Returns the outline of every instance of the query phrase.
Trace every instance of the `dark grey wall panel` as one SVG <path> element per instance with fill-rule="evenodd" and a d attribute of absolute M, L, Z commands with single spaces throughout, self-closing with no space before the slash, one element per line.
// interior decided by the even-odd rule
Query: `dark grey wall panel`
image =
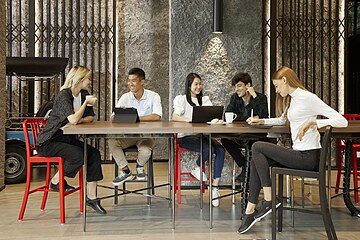
<path fill-rule="evenodd" d="M 170 107 L 172 111 L 172 100 L 176 95 L 184 93 L 184 84 L 186 76 L 189 72 L 195 71 L 202 76 L 204 83 L 205 93 L 212 96 L 213 104 L 227 104 L 229 95 L 234 91 L 230 83 L 232 76 L 239 71 L 249 72 L 253 79 L 254 85 L 259 85 L 256 90 L 261 91 L 261 21 L 262 7 L 261 2 L 244 0 L 238 1 L 224 1 L 224 29 L 223 34 L 212 34 L 212 1 L 199 1 L 183 0 L 181 1 L 171 1 L 171 53 L 170 58 L 171 64 L 170 89 Z"/>
<path fill-rule="evenodd" d="M 118 10 L 117 14 L 118 28 L 118 52 L 118 73 L 117 80 L 118 96 L 116 96 L 116 101 L 124 93 L 129 91 L 127 84 L 127 74 L 130 69 L 134 67 L 142 68 L 145 72 L 146 76 L 146 83 L 145 88 L 157 92 L 161 97 L 163 109 L 163 119 L 168 119 L 168 114 L 169 96 L 168 92 L 169 86 L 169 39 L 168 35 L 169 23 L 169 7 L 168 0 L 147 0 L 145 1 L 131 0 L 118 1 Z M 157 140 L 157 144 L 154 150 L 154 159 L 168 159 L 167 143 L 163 140 Z"/>
<path fill-rule="evenodd" d="M 161 97 L 164 110 L 164 118 L 168 119 L 167 105 L 168 107 L 168 56 L 169 44 L 168 31 L 169 27 L 168 10 L 169 6 L 167 0 L 152 0 L 146 1 L 129 0 L 120 2 L 119 25 L 119 32 L 120 30 L 118 45 L 120 51 L 118 52 L 119 70 L 118 80 L 119 96 L 128 91 L 127 82 L 127 72 L 134 67 L 139 67 L 145 70 L 147 82 L 145 88 L 158 92 Z"/>
<path fill-rule="evenodd" d="M 197 72 L 203 79 L 205 95 L 209 95 L 214 105 L 227 105 L 229 100 L 230 95 L 233 91 L 231 84 L 231 79 L 234 74 L 239 71 L 249 72 L 253 79 L 254 85 L 257 85 L 256 90 L 260 92 L 262 88 L 261 69 L 261 61 L 262 5 L 261 1 L 239 0 L 228 0 L 224 1 L 224 25 L 222 34 L 212 34 L 212 15 L 213 1 L 189 0 L 171 0 L 170 57 L 170 114 L 172 111 L 172 106 L 174 97 L 180 94 L 184 94 L 184 85 L 187 74 L 191 72 Z M 225 165 L 223 171 L 223 178 L 222 183 L 229 183 L 231 171 L 232 161 L 227 154 Z M 185 153 L 187 157 L 182 166 L 189 169 L 193 167 L 196 156 Z"/>

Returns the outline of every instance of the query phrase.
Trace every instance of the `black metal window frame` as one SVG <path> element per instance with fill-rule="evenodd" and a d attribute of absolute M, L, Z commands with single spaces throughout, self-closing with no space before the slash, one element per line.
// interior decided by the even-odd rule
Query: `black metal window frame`
<path fill-rule="evenodd" d="M 8 57 L 69 57 L 69 63 L 64 73 L 60 77 L 60 86 L 64 81 L 66 74 L 73 65 L 83 65 L 89 67 L 92 71 L 92 93 L 99 99 L 95 108 L 98 120 L 107 120 L 115 101 L 116 67 L 116 33 L 117 29 L 116 18 L 117 1 L 77 0 L 6 0 L 7 13 L 6 20 L 6 48 Z M 32 81 L 20 82 L 11 76 L 7 78 L 8 105 L 7 112 L 9 117 L 23 117 L 32 116 L 38 107 L 44 102 L 48 101 L 53 97 L 56 87 L 54 81 L 44 80 L 37 84 Z M 100 140 L 93 143 L 103 150 L 104 154 L 103 158 L 107 159 L 106 140 Z M 34 106 L 35 98 L 40 98 L 39 105 Z"/>
<path fill-rule="evenodd" d="M 270 75 L 276 71 L 279 66 L 288 66 L 295 70 L 305 87 L 316 94 L 335 109 L 339 109 L 338 103 L 340 97 L 338 93 L 339 84 L 337 80 L 339 73 L 339 39 L 342 38 L 345 42 L 346 49 L 346 16 L 343 20 L 339 18 L 339 1 L 335 0 L 269 0 L 270 8 L 270 17 L 268 20 L 264 11 L 263 16 L 264 16 L 263 25 L 263 41 L 270 41 L 270 50 L 269 63 Z M 273 85 L 270 83 L 270 102 L 271 116 L 275 116 L 275 91 Z M 265 48 L 263 43 L 263 70 L 267 64 Z M 264 0 L 263 8 L 265 12 L 267 7 Z M 263 73 L 263 78 L 265 81 L 265 73 Z"/>

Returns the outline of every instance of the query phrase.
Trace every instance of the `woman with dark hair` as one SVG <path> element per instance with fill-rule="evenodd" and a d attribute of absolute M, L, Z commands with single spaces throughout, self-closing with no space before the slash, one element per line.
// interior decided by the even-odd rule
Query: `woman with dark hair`
<path fill-rule="evenodd" d="M 174 98 L 173 106 L 174 110 L 172 118 L 173 121 L 177 121 L 190 122 L 192 119 L 193 106 L 211 106 L 212 104 L 208 96 L 203 96 L 203 87 L 201 77 L 195 73 L 191 73 L 186 77 L 185 91 L 185 95 L 179 95 Z M 213 182 L 212 199 L 217 198 L 220 196 L 218 188 L 219 183 L 224 162 L 225 151 L 223 147 L 219 142 L 212 140 L 212 152 L 216 155 L 214 163 L 214 171 Z M 190 135 L 179 133 L 178 136 L 178 141 L 180 146 L 194 152 L 200 152 L 200 135 Z M 200 174 L 203 173 L 203 180 L 207 182 L 207 176 L 200 169 L 200 157 L 199 157 L 194 168 L 191 172 L 191 174 L 200 181 Z M 203 140 L 203 162 L 206 162 L 209 158 L 209 150 L 208 139 Z M 216 207 L 219 206 L 219 199 L 212 200 L 212 205 Z"/>
<path fill-rule="evenodd" d="M 306 90 L 299 80 L 295 72 L 291 69 L 287 67 L 281 67 L 273 74 L 272 79 L 277 95 L 276 109 L 282 113 L 280 117 L 267 119 L 249 118 L 247 122 L 253 125 L 261 124 L 284 125 L 289 122 L 292 142 L 292 148 L 288 148 L 267 142 L 256 141 L 252 146 L 252 158 L 250 164 L 249 199 L 238 233 L 242 234 L 248 231 L 254 224 L 262 219 L 272 211 L 271 187 L 270 172 L 270 166 L 282 166 L 290 168 L 313 171 L 318 169 L 318 167 L 321 146 L 320 143 L 320 135 L 318 129 L 329 125 L 333 127 L 347 127 L 347 121 L 344 117 L 325 103 L 318 97 L 314 94 Z M 261 188 L 263 188 L 264 198 L 260 205 L 259 209 L 255 210 Z M 280 206 L 281 202 L 276 202 L 276 207 Z M 322 119 L 316 118 L 319 116 L 327 117 Z"/>

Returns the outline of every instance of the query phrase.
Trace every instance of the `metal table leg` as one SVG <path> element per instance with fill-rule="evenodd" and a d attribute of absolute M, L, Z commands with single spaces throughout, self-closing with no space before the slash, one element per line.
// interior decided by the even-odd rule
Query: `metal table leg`
<path fill-rule="evenodd" d="M 200 209 L 203 209 L 203 176 L 202 172 L 203 166 L 203 134 L 201 134 L 200 141 Z"/>
<path fill-rule="evenodd" d="M 175 173 L 174 168 L 174 163 L 175 155 L 174 157 L 175 143 L 175 139 L 173 135 L 169 140 L 170 142 L 169 150 L 170 152 L 170 157 L 169 161 L 170 169 L 169 176 L 170 174 L 170 179 L 171 195 L 170 202 L 171 200 L 172 224 L 172 228 L 174 231 L 175 227 L 175 195 L 174 176 Z"/>
<path fill-rule="evenodd" d="M 241 207 L 242 209 L 242 216 L 244 215 L 247 203 L 248 193 L 249 172 L 250 166 L 251 152 L 249 147 L 248 144 L 246 144 L 244 145 L 247 158 L 245 169 L 245 176 L 244 185 L 242 191 Z"/>
<path fill-rule="evenodd" d="M 84 208 L 83 215 L 83 231 L 86 232 L 86 220 L 87 212 L 86 207 L 87 207 L 86 203 L 87 199 L 87 140 L 86 135 L 83 136 L 84 140 L 84 156 L 83 173 L 83 188 L 84 194 L 83 210 Z"/>
<path fill-rule="evenodd" d="M 211 138 L 211 134 L 209 134 L 209 157 L 208 161 L 209 169 L 209 209 L 210 221 L 209 226 L 210 224 L 210 229 L 214 228 L 213 227 L 213 217 L 212 194 L 212 147 Z"/>
<path fill-rule="evenodd" d="M 344 202 L 346 206 L 349 210 L 352 216 L 355 216 L 360 217 L 360 210 L 357 209 L 353 203 L 350 197 L 350 175 L 351 171 L 352 153 L 352 141 L 347 139 L 346 144 L 345 154 L 344 179 L 343 184 L 344 188 L 343 191 L 344 192 L 343 196 Z"/>

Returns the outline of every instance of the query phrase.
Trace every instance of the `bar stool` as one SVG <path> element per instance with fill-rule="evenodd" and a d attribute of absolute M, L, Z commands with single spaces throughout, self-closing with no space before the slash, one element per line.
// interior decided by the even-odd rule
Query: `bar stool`
<path fill-rule="evenodd" d="M 272 239 L 276 240 L 276 198 L 283 204 L 283 177 L 284 175 L 304 177 L 315 178 L 319 181 L 319 192 L 321 212 L 315 212 L 307 209 L 297 208 L 290 207 L 292 208 L 285 207 L 281 204 L 279 207 L 277 212 L 278 216 L 278 231 L 282 232 L 283 209 L 302 212 L 313 213 L 317 213 L 322 215 L 323 220 L 328 239 L 337 239 L 336 231 L 334 226 L 329 208 L 329 204 L 327 196 L 326 177 L 326 165 L 328 161 L 330 165 L 329 156 L 331 133 L 331 127 L 327 125 L 322 141 L 322 146 L 320 155 L 319 170 L 315 171 L 292 169 L 284 167 L 273 167 L 271 171 L 272 191 L 272 235 Z M 278 193 L 276 196 L 276 177 L 278 174 Z"/>
<path fill-rule="evenodd" d="M 125 195 L 127 191 L 126 188 L 126 183 L 130 183 L 135 182 L 137 183 L 142 182 L 146 182 L 147 184 L 147 205 L 150 206 L 151 204 L 151 195 L 155 195 L 154 178 L 153 158 L 153 154 L 151 151 L 151 155 L 147 163 L 147 179 L 143 180 L 130 180 L 123 182 L 123 187 L 121 191 L 122 191 Z M 136 146 L 132 146 L 124 149 L 123 150 L 125 154 L 130 153 L 138 152 L 138 150 Z M 114 200 L 114 204 L 117 205 L 118 203 L 118 196 L 119 190 L 118 186 L 114 186 L 114 193 L 115 197 Z M 115 179 L 118 176 L 119 168 L 114 159 L 113 157 L 114 165 L 115 163 L 114 171 L 114 175 Z"/>
<path fill-rule="evenodd" d="M 83 171 L 81 167 L 78 174 L 79 178 L 79 186 L 74 189 L 74 190 L 67 192 L 64 191 L 64 159 L 61 157 L 44 157 L 37 155 L 35 150 L 36 146 L 36 140 L 39 133 L 42 127 L 45 127 L 46 123 L 45 119 L 41 118 L 32 118 L 24 120 L 23 125 L 23 131 L 25 140 L 27 160 L 27 173 L 25 190 L 22 204 L 18 218 L 18 220 L 22 220 L 24 215 L 29 195 L 36 192 L 44 192 L 40 208 L 40 209 L 44 211 L 47 200 L 48 192 L 52 192 L 49 188 L 51 177 L 50 179 L 51 169 L 51 164 L 57 164 L 59 172 L 59 182 L 60 212 L 60 223 L 63 224 L 65 223 L 65 197 L 79 190 L 80 196 L 80 212 L 83 212 Z M 32 165 L 40 163 L 46 163 L 46 176 L 45 185 L 36 188 L 31 190 L 30 189 L 32 173 Z M 31 132 L 29 134 L 29 128 Z"/>

